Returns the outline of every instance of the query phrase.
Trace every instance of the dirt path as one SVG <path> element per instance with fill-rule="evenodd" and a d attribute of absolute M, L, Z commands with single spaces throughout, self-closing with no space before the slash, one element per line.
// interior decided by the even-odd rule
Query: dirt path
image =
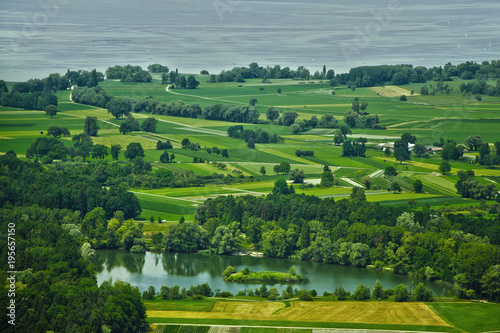
<path fill-rule="evenodd" d="M 259 195 L 264 195 L 268 193 L 264 192 L 260 192 L 245 190 L 240 189 L 236 189 L 224 187 L 221 188 L 224 189 L 231 190 L 233 191 L 242 192 L 250 194 Z"/>
<path fill-rule="evenodd" d="M 101 119 L 99 119 L 97 120 L 111 125 L 116 127 L 120 127 L 120 125 L 115 124 L 109 121 Z M 67 116 L 71 116 L 84 119 L 85 118 L 87 117 L 81 116 L 80 116 L 72 114 L 68 114 L 63 112 L 59 112 L 59 113 Z M 79 103 L 74 103 L 77 104 Z"/>
<path fill-rule="evenodd" d="M 176 197 L 172 197 L 160 195 L 146 193 L 134 191 L 128 191 L 135 194 L 139 194 L 151 196 L 163 198 L 167 199 L 171 199 L 185 201 L 198 204 L 201 202 L 192 200 Z"/>
<path fill-rule="evenodd" d="M 223 131 L 216 130 L 199 127 L 196 127 L 187 125 L 180 123 L 165 120 L 157 118 L 156 119 L 161 122 L 169 123 L 181 126 L 180 128 L 176 128 L 176 129 L 180 129 L 190 131 L 208 134 L 223 136 L 227 136 L 227 133 Z M 146 118 L 149 116 L 137 113 L 133 115 L 135 115 L 139 117 Z"/>
<path fill-rule="evenodd" d="M 213 98 L 187 94 L 176 92 L 170 90 L 168 85 L 167 84 L 166 91 L 167 92 L 176 95 L 189 97 L 193 98 L 197 98 L 207 100 L 219 102 L 223 102 L 235 104 L 241 104 L 246 105 L 246 103 L 240 102 L 231 101 L 222 99 Z"/>

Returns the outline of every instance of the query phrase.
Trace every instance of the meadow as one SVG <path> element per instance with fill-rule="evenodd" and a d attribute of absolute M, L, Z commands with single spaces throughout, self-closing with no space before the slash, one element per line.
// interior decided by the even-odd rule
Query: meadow
<path fill-rule="evenodd" d="M 219 325 L 236 325 L 240 327 L 247 327 L 246 332 L 258 332 L 268 325 L 269 332 L 276 332 L 277 327 L 296 327 L 296 329 L 313 327 L 322 328 L 347 328 L 393 330 L 412 330 L 442 332 L 456 332 L 465 328 L 470 332 L 478 332 L 485 328 L 498 328 L 499 323 L 493 323 L 482 326 L 478 319 L 468 319 L 468 328 L 455 316 L 443 319 L 440 311 L 433 309 L 449 303 L 438 303 L 432 304 L 416 302 L 408 303 L 382 302 L 349 302 L 324 301 L 304 302 L 299 301 L 271 302 L 255 301 L 251 302 L 233 301 L 219 301 L 207 299 L 197 303 L 193 301 L 170 302 L 150 301 L 146 302 L 148 321 L 159 327 L 164 326 L 159 323 L 172 323 L 181 324 L 206 326 Z M 477 307 L 477 312 L 485 316 L 491 316 L 492 312 L 483 303 L 482 307 Z M 460 303 L 453 307 L 467 310 L 467 303 Z M 171 306 L 178 303 L 178 307 Z M 254 328 L 250 326 L 261 326 Z"/>
<path fill-rule="evenodd" d="M 174 301 L 153 300 L 145 302 L 149 322 L 159 329 L 176 329 L 175 332 L 184 332 L 187 327 L 197 326 L 209 329 L 240 329 L 246 332 L 278 332 L 289 331 L 292 327 L 302 333 L 311 332 L 311 326 L 328 333 L 327 328 L 350 328 L 384 330 L 399 330 L 445 332 L 488 332 L 497 331 L 500 326 L 500 320 L 497 315 L 500 305 L 469 302 L 470 301 L 453 302 L 444 298 L 431 303 L 413 302 L 406 303 L 370 301 L 366 302 L 340 301 L 325 301 L 320 297 L 313 302 L 292 301 L 279 301 L 273 302 L 229 300 L 223 301 L 209 298 L 199 301 L 188 300 Z"/>
<path fill-rule="evenodd" d="M 440 155 L 424 158 L 413 158 L 410 162 L 400 163 L 376 149 L 376 144 L 393 141 L 406 131 L 416 135 L 419 143 L 431 145 L 441 139 L 454 139 L 460 144 L 470 135 L 481 135 L 484 141 L 492 143 L 500 140 L 498 129 L 500 122 L 500 98 L 487 96 L 480 102 L 463 96 L 456 91 L 463 80 L 456 80 L 450 83 L 457 88 L 449 95 L 418 95 L 422 84 L 384 87 L 350 89 L 344 86 L 332 87 L 325 81 L 314 80 L 306 81 L 282 80 L 276 79 L 264 84 L 260 79 L 250 79 L 241 85 L 233 82 L 207 83 L 208 76 L 196 75 L 200 84 L 197 89 L 165 89 L 157 75 L 151 83 L 122 83 L 115 80 L 107 80 L 99 84 L 111 95 L 121 98 L 141 99 L 150 96 L 161 102 L 170 103 L 180 100 L 187 104 L 198 103 L 202 107 L 218 103 L 246 105 L 250 98 L 258 98 L 256 106 L 261 114 L 258 124 L 241 124 L 246 129 L 264 129 L 282 136 L 285 143 L 271 144 L 256 144 L 256 149 L 247 149 L 245 141 L 229 138 L 225 132 L 238 123 L 156 115 L 132 114 L 141 124 L 148 115 L 158 119 L 156 134 L 138 132 L 122 135 L 118 130 L 123 120 L 114 118 L 107 110 L 75 103 L 70 100 L 70 91 L 59 91 L 59 113 L 52 119 L 42 112 L 5 108 L 0 108 L 0 152 L 11 150 L 23 157 L 29 144 L 46 133 L 48 127 L 53 125 L 67 127 L 73 136 L 82 132 L 84 117 L 92 116 L 98 117 L 100 130 L 93 143 L 108 146 L 119 143 L 124 149 L 130 142 L 139 142 L 145 150 L 145 160 L 152 163 L 154 170 L 164 168 L 184 174 L 190 172 L 203 176 L 218 174 L 243 177 L 243 183 L 222 183 L 194 188 L 132 189 L 139 198 L 143 211 L 139 219 L 177 221 L 181 216 L 192 221 L 197 204 L 209 198 L 221 195 L 264 195 L 272 191 L 274 180 L 288 176 L 272 172 L 274 165 L 284 162 L 290 163 L 292 169 L 297 168 L 304 171 L 305 182 L 318 183 L 325 164 L 333 171 L 337 187 L 319 187 L 311 185 L 294 185 L 296 192 L 323 197 L 345 198 L 350 195 L 353 184 L 362 184 L 363 177 L 372 176 L 372 187 L 366 190 L 367 200 L 385 205 L 408 205 L 408 201 L 414 199 L 417 209 L 427 204 L 435 207 L 450 206 L 474 206 L 477 202 L 458 198 L 455 188 L 457 170 L 472 169 L 481 183 L 493 183 L 499 188 L 500 169 L 488 169 L 475 164 L 452 162 L 451 173 L 444 175 L 439 174 Z M 363 136 L 368 138 L 366 157 L 342 157 L 342 148 L 333 144 L 334 129 L 317 128 L 303 133 L 293 134 L 288 127 L 266 122 L 265 112 L 270 105 L 276 107 L 281 111 L 296 111 L 300 120 L 331 113 L 342 125 L 344 112 L 348 111 L 355 96 L 368 103 L 367 112 L 377 115 L 386 130 L 352 129 L 352 138 Z M 158 140 L 170 140 L 174 147 L 169 151 L 176 155 L 174 163 L 162 164 L 158 162 L 162 152 L 155 149 Z M 382 175 L 386 166 L 394 166 L 399 174 L 398 181 L 402 187 L 402 193 L 394 193 L 387 190 L 391 182 Z M 200 144 L 201 150 L 182 149 L 180 143 L 185 137 Z M 425 194 L 414 194 L 412 184 L 417 179 L 422 180 Z M 229 157 L 208 153 L 207 148 L 228 149 Z M 211 163 L 193 163 L 193 158 L 226 164 L 226 169 L 222 169 Z M 297 149 L 314 151 L 314 156 L 297 157 L 295 153 Z M 71 137 L 61 138 L 66 147 L 72 146 Z M 400 101 L 398 93 L 408 93 L 406 102 Z M 261 166 L 267 172 L 261 175 Z M 414 90 L 418 94 L 411 95 L 410 90 Z M 104 160 L 112 162 L 108 155 Z M 253 182 L 244 182 L 251 177 Z"/>

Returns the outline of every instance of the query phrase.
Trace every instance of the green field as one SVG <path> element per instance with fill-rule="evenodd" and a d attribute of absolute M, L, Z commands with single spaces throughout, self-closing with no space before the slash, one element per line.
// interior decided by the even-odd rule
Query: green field
<path fill-rule="evenodd" d="M 303 169 L 306 179 L 317 185 L 324 165 L 329 165 L 339 185 L 328 188 L 294 185 L 296 192 L 324 197 L 344 198 L 349 196 L 353 183 L 361 184 L 363 178 L 392 165 L 396 168 L 403 191 L 395 194 L 387 191 L 391 181 L 378 174 L 372 181 L 374 187 L 366 191 L 367 200 L 387 205 L 407 205 L 409 199 L 415 199 L 417 208 L 429 204 L 433 206 L 475 204 L 456 195 L 456 171 L 473 169 L 480 183 L 495 183 L 499 189 L 500 170 L 467 163 L 453 162 L 450 174 L 443 176 L 436 175 L 442 159 L 437 155 L 426 158 L 417 158 L 402 164 L 374 149 L 377 143 L 392 141 L 408 130 L 417 137 L 419 143 L 430 145 L 441 138 L 456 140 L 459 144 L 470 135 L 480 134 L 485 142 L 499 141 L 500 97 L 485 97 L 483 102 L 465 98 L 461 94 L 417 96 L 410 96 L 407 102 L 402 102 L 396 97 L 383 97 L 370 88 L 358 88 L 354 91 L 343 86 L 335 87 L 335 96 L 327 83 L 318 81 L 272 80 L 272 84 L 264 84 L 258 79 L 250 79 L 241 86 L 232 82 L 209 84 L 206 76 L 197 76 L 201 86 L 193 90 L 175 89 L 168 93 L 157 78 L 150 83 L 130 84 L 107 80 L 99 84 L 111 95 L 121 98 L 138 99 L 151 96 L 160 102 L 170 103 L 181 100 L 186 104 L 197 103 L 202 107 L 218 103 L 247 105 L 250 98 L 258 98 L 256 106 L 261 114 L 259 124 L 241 124 L 246 129 L 264 129 L 285 137 L 285 142 L 276 144 L 256 144 L 256 149 L 247 149 L 245 141 L 229 138 L 226 133 L 227 129 L 237 123 L 157 115 L 133 114 L 140 124 L 150 115 L 159 119 L 156 133 L 135 132 L 123 136 L 118 130 L 123 119 L 114 119 L 107 110 L 70 102 L 70 91 L 59 91 L 59 113 L 51 120 L 44 112 L 5 108 L 0 108 L 0 152 L 12 150 L 22 157 L 31 142 L 44 135 L 51 125 L 67 127 L 73 135 L 82 133 L 84 117 L 95 116 L 99 121 L 99 134 L 93 138 L 94 143 L 109 146 L 119 143 L 124 150 L 129 143 L 139 142 L 145 150 L 145 160 L 152 163 L 153 169 L 164 168 L 182 174 L 193 173 L 206 178 L 218 173 L 226 177 L 241 178 L 242 183 L 225 183 L 221 181 L 209 186 L 190 188 L 135 189 L 143 210 L 140 218 L 148 221 L 151 216 L 175 222 L 182 216 L 192 221 L 197 204 L 217 195 L 262 195 L 271 192 L 274 180 L 288 176 L 274 173 L 273 166 L 282 162 L 289 162 L 292 168 Z M 368 103 L 368 112 L 378 115 L 382 126 L 387 126 L 387 130 L 353 129 L 353 135 L 369 137 L 366 157 L 342 157 L 342 148 L 333 144 L 334 129 L 317 128 L 304 133 L 292 134 L 289 127 L 266 123 L 265 112 L 269 106 L 276 106 L 281 111 L 297 111 L 300 120 L 331 113 L 342 125 L 344 113 L 350 108 L 354 96 Z M 175 163 L 159 165 L 161 152 L 155 149 L 157 140 L 170 140 L 174 147 L 170 152 L 175 154 Z M 200 144 L 201 149 L 197 151 L 181 148 L 180 143 L 184 137 Z M 417 178 L 423 182 L 425 194 L 414 194 L 412 184 Z M 229 157 L 208 153 L 207 148 L 228 149 Z M 192 163 L 194 158 L 227 164 L 225 170 L 210 163 Z M 314 157 L 297 157 L 294 152 L 298 150 L 314 150 Z M 423 84 L 412 84 L 399 88 L 418 91 Z M 61 138 L 66 147 L 73 145 L 70 138 Z M 449 82 L 458 89 L 463 80 Z M 261 175 L 261 167 L 265 167 L 266 175 Z M 124 161 L 123 152 L 119 160 Z M 246 182 L 250 176 L 253 182 Z M 112 162 L 108 155 L 105 160 Z"/>
<path fill-rule="evenodd" d="M 430 305 L 434 311 L 435 311 L 446 320 L 464 332 L 481 332 L 496 331 L 500 330 L 500 304 L 463 303 L 431 303 Z"/>
<path fill-rule="evenodd" d="M 201 301 L 186 300 L 174 301 L 145 301 L 148 313 L 148 322 L 153 323 L 180 323 L 192 325 L 235 325 L 247 327 L 244 332 L 276 332 L 282 327 L 351 328 L 366 329 L 447 332 L 494 332 L 500 330 L 499 304 L 474 303 L 465 301 L 459 302 L 450 302 L 446 300 L 427 303 L 412 302 L 408 303 L 386 302 L 346 302 L 329 301 L 301 302 L 297 301 L 285 302 L 263 302 L 221 301 L 216 299 L 206 298 Z"/>

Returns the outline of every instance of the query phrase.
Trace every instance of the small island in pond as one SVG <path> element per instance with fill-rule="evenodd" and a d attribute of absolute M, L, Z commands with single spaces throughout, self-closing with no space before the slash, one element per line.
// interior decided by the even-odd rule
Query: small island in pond
<path fill-rule="evenodd" d="M 247 268 L 242 269 L 238 274 L 235 269 L 235 268 L 231 266 L 227 266 L 226 270 L 223 273 L 224 280 L 228 282 L 248 283 L 265 284 L 282 284 L 286 283 L 288 284 L 299 283 L 303 281 L 302 275 L 296 273 L 295 266 L 291 267 L 288 273 L 276 272 L 270 271 L 252 272 Z"/>

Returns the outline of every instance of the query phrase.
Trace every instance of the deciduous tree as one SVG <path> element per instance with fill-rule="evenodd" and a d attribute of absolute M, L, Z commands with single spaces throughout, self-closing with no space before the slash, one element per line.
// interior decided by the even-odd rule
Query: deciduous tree
<path fill-rule="evenodd" d="M 87 116 L 84 123 L 84 133 L 90 136 L 96 136 L 98 132 L 99 128 L 98 124 L 97 123 L 97 117 L 89 116 Z"/>
<path fill-rule="evenodd" d="M 145 157 L 144 150 L 141 144 L 136 142 L 133 142 L 128 145 L 124 154 L 125 158 L 132 160 L 136 158 L 137 157 Z"/>
<path fill-rule="evenodd" d="M 153 133 L 155 134 L 158 121 L 157 119 L 152 117 L 148 117 L 148 118 L 144 120 L 140 127 L 142 131 Z"/>
<path fill-rule="evenodd" d="M 51 117 L 51 120 L 53 117 L 54 115 L 55 117 L 58 111 L 56 106 L 54 105 L 48 105 L 45 109 L 45 113 L 46 115 Z"/>
<path fill-rule="evenodd" d="M 108 149 L 106 146 L 98 144 L 95 144 L 92 150 L 92 158 L 97 158 L 102 159 L 109 155 Z"/>
<path fill-rule="evenodd" d="M 451 165 L 448 161 L 444 160 L 440 163 L 439 170 L 443 175 L 451 171 Z"/>
<path fill-rule="evenodd" d="M 122 147 L 118 144 L 114 144 L 116 145 L 111 145 L 111 148 L 110 153 L 113 160 L 114 161 L 118 161 L 120 152 Z"/>
<path fill-rule="evenodd" d="M 305 179 L 305 175 L 303 170 L 300 170 L 296 168 L 289 171 L 289 180 L 293 180 L 294 183 L 303 183 L 304 179 Z"/>
<path fill-rule="evenodd" d="M 402 284 L 401 284 L 397 286 L 394 291 L 395 301 L 400 302 L 405 302 L 408 300 L 409 294 L 408 296 L 408 291 L 406 285 Z"/>

